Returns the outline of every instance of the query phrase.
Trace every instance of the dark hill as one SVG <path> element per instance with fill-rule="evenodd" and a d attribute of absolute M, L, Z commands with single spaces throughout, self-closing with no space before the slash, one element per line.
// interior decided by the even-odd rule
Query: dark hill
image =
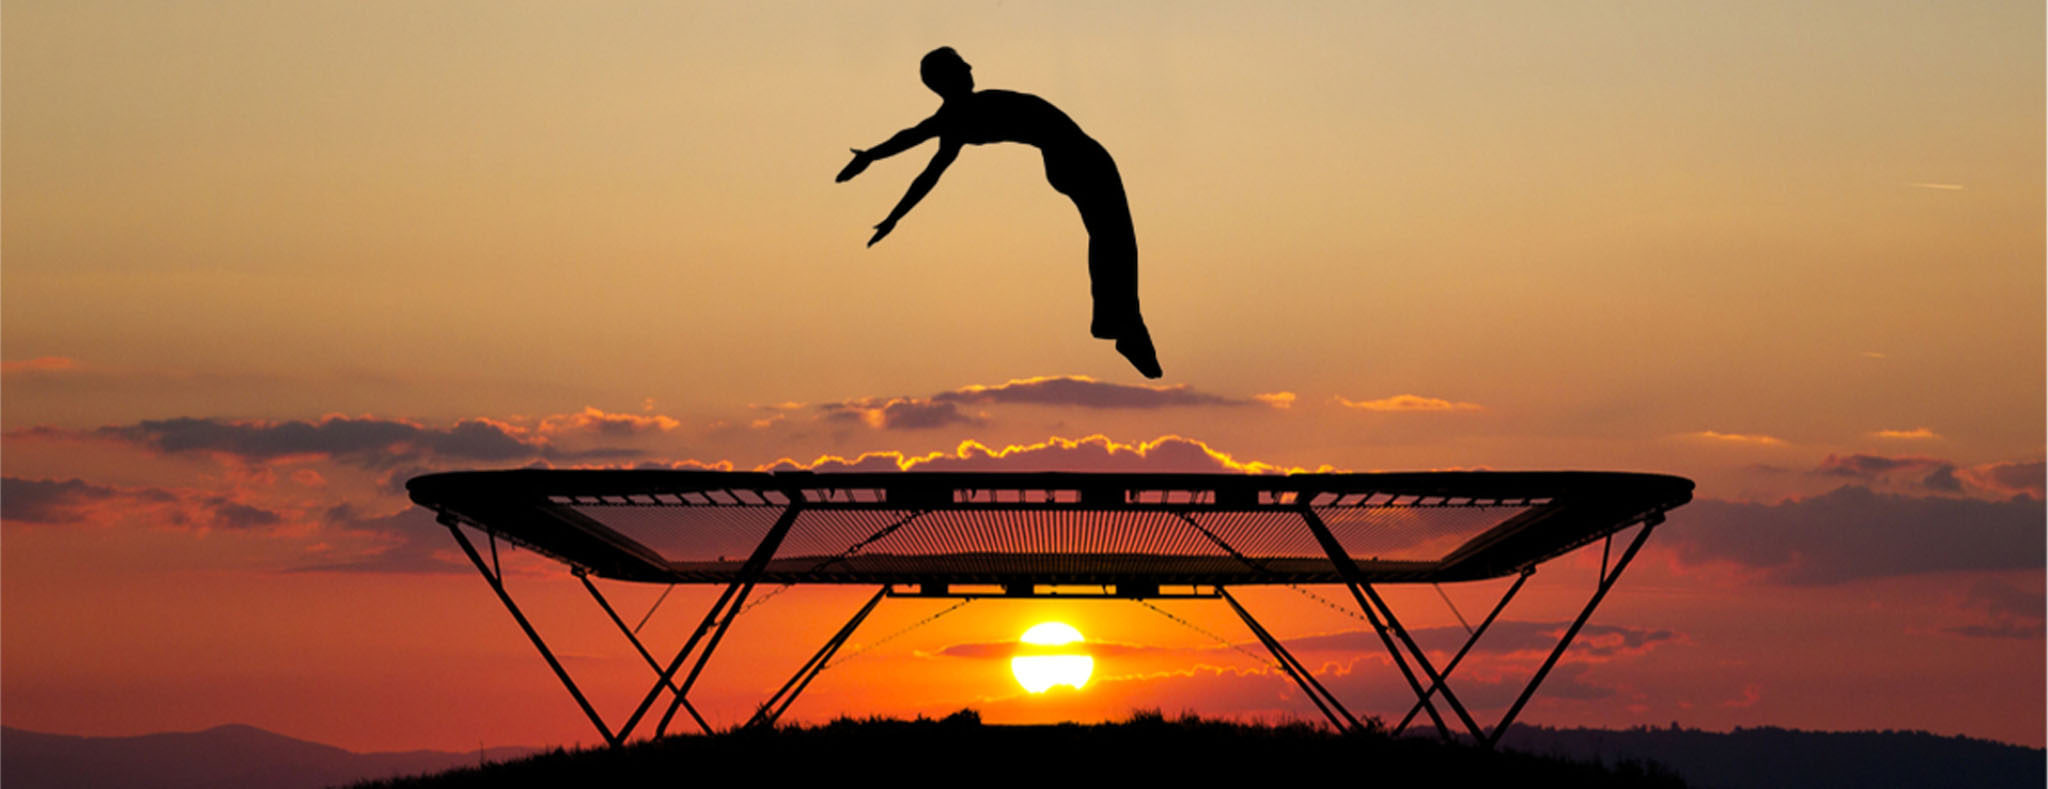
<path fill-rule="evenodd" d="M 481 757 L 500 759 L 531 753 L 533 749 L 493 749 L 485 754 L 432 751 L 361 753 L 281 735 L 246 725 L 228 725 L 195 732 L 164 733 L 127 737 L 91 737 L 43 733 L 0 727 L 0 783 L 9 789 L 40 789 L 46 787 L 161 787 L 165 789 L 286 789 L 327 786 L 367 779 L 447 769 L 460 764 L 476 764 Z"/>
<path fill-rule="evenodd" d="M 2043 750 L 1972 738 L 1908 731 L 1818 732 L 1769 727 L 1736 729 L 1729 734 L 1674 728 L 1663 729 L 1599 730 L 1516 726 L 1503 739 L 1502 746 L 1532 753 L 1614 762 L 1650 760 L 1667 766 L 1694 786 L 1709 789 L 1770 786 L 1807 788 L 1911 786 L 2023 787 L 2033 789 L 2048 785 L 2048 756 Z"/>
<path fill-rule="evenodd" d="M 1291 783 L 1329 779 L 1378 785 L 1544 785 L 1586 787 L 1684 787 L 1673 774 L 1635 763 L 1612 767 L 1416 738 L 1393 738 L 1377 733 L 1340 735 L 1306 724 L 1266 726 L 1184 718 L 1173 722 L 1153 713 L 1139 713 L 1126 722 L 1094 725 L 985 726 L 968 710 L 941 720 L 840 720 L 825 725 L 670 737 L 615 749 L 559 750 L 516 761 L 372 785 L 398 787 L 598 786 L 690 783 L 701 779 L 781 785 L 815 781 L 841 783 L 852 777 L 919 785 L 1213 786 L 1228 782 Z"/>

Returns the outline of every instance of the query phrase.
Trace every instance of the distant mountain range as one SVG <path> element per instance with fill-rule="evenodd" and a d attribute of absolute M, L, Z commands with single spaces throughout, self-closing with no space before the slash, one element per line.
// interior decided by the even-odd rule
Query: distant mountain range
<path fill-rule="evenodd" d="M 501 761 L 520 758 L 539 750 L 530 748 L 495 748 L 481 752 L 456 753 L 436 751 L 361 753 L 277 734 L 246 725 L 227 725 L 196 732 L 163 733 L 128 737 L 91 737 L 42 733 L 0 726 L 0 784 L 8 789 L 148 787 L 171 789 L 307 789 L 477 765 L 480 760 Z"/>
<path fill-rule="evenodd" d="M 1674 728 L 1665 729 L 1598 730 L 1514 726 L 1502 740 L 1502 747 L 1538 754 L 1615 764 L 1626 759 L 1659 762 L 1698 789 L 1735 789 L 1739 787 L 2048 787 L 2048 751 L 1992 741 L 1909 731 L 1812 732 L 1771 727 L 1739 728 L 1727 733 Z"/>
<path fill-rule="evenodd" d="M 1626 760 L 1659 762 L 1696 787 L 1847 787 L 1902 786 L 2040 787 L 2048 784 L 2048 756 L 2043 750 L 1963 737 L 1946 737 L 1923 732 L 1811 732 L 1766 727 L 1722 733 L 1680 729 L 1597 730 L 1516 726 L 1504 739 L 1502 746 L 1524 752 L 1616 764 Z M 329 786 L 518 759 L 542 750 L 534 748 L 492 748 L 480 754 L 431 751 L 356 753 L 239 724 L 198 731 L 123 737 L 85 737 L 0 728 L 0 783 L 9 789 L 124 787 L 163 787 L 167 789 L 283 789 Z"/>

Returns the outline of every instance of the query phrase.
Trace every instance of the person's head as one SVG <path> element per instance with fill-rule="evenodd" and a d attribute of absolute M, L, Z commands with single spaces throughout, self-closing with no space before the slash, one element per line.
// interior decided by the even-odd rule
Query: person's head
<path fill-rule="evenodd" d="M 970 67 L 951 47 L 942 47 L 932 51 L 923 57 L 920 67 L 921 77 L 925 85 L 943 98 L 972 93 L 974 88 Z"/>

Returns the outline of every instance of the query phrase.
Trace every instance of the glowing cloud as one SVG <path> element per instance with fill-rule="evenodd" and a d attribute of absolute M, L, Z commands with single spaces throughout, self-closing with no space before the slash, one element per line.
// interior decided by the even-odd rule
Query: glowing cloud
<path fill-rule="evenodd" d="M 542 434 L 576 432 L 586 432 L 617 437 L 649 432 L 666 432 L 676 429 L 681 423 L 676 419 L 662 415 L 639 415 L 620 413 L 608 413 L 594 407 L 586 407 L 578 413 L 546 417 L 541 420 L 538 429 Z"/>
<path fill-rule="evenodd" d="M 1402 394 L 1389 397 L 1365 401 L 1354 401 L 1339 396 L 1335 398 L 1340 405 L 1357 410 L 1379 412 L 1443 412 L 1484 410 L 1484 406 L 1474 403 L 1453 401 L 1407 394 Z"/>
<path fill-rule="evenodd" d="M 1254 399 L 1267 404 L 1277 409 L 1290 409 L 1298 397 L 1295 393 L 1288 391 L 1279 392 L 1257 394 L 1253 395 Z"/>
<path fill-rule="evenodd" d="M 1872 434 L 1878 438 L 1911 440 L 1928 439 L 1937 439 L 1941 437 L 1930 429 L 1925 427 L 1920 427 L 1908 430 L 1885 429 L 1876 431 Z"/>
<path fill-rule="evenodd" d="M 1195 390 L 1187 385 L 1129 385 L 1098 381 L 1086 376 L 1046 376 L 1010 380 L 998 385 L 970 385 L 928 396 L 866 397 L 823 403 L 815 407 L 827 422 L 856 423 L 883 430 L 917 430 L 959 425 L 985 425 L 986 415 L 963 412 L 962 406 L 1023 405 L 1113 410 L 1150 410 L 1178 407 L 1222 406 L 1231 407 L 1247 405 L 1253 401 L 1228 398 Z M 755 428 L 770 427 L 780 420 L 773 416 L 753 421 Z M 788 414 L 787 405 L 768 407 Z"/>
<path fill-rule="evenodd" d="M 1326 465 L 1313 469 L 1236 458 L 1195 439 L 1168 434 L 1145 442 L 1121 443 L 1099 434 L 1075 439 L 1054 436 L 1042 442 L 993 447 L 971 440 L 961 442 L 953 451 L 913 455 L 897 451 L 866 452 L 851 458 L 825 454 L 806 464 L 784 457 L 757 470 L 800 469 L 840 471 L 879 471 L 936 470 L 961 471 L 996 470 L 1019 471 L 1149 471 L 1230 472 L 1256 474 L 1330 472 L 1339 470 Z"/>
<path fill-rule="evenodd" d="M 1787 442 L 1774 436 L 1759 434 L 1724 433 L 1709 430 L 1692 433 L 1684 434 L 1685 437 L 1731 444 L 1744 444 L 1760 446 L 1786 446 Z"/>

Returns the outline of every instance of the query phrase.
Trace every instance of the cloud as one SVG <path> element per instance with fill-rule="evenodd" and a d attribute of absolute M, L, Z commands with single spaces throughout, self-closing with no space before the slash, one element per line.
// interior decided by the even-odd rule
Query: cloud
<path fill-rule="evenodd" d="M 732 471 L 737 467 L 731 460 L 705 461 L 693 459 L 682 459 L 684 460 L 644 461 L 633 465 L 632 468 L 646 470 L 691 470 Z"/>
<path fill-rule="evenodd" d="M 77 360 L 65 357 L 45 356 L 26 360 L 0 361 L 0 374 L 37 373 L 50 373 L 74 371 L 80 369 L 81 365 Z"/>
<path fill-rule="evenodd" d="M 858 422 L 877 429 L 896 430 L 932 429 L 952 425 L 980 425 L 984 420 L 961 413 L 955 403 L 916 398 L 898 398 L 877 403 L 872 401 L 851 401 L 843 403 L 824 404 L 819 407 L 827 421 Z"/>
<path fill-rule="evenodd" d="M 1607 659 L 1644 653 L 1660 645 L 1682 641 L 1681 635 L 1671 630 L 1641 628 L 1618 625 L 1589 624 L 1582 627 L 1568 654 L 1575 657 Z M 1548 654 L 1570 624 L 1563 621 L 1527 621 L 1502 619 L 1496 621 L 1472 648 L 1472 654 L 1514 655 L 1519 654 Z M 1288 648 L 1298 652 L 1319 651 L 1353 652 L 1383 650 L 1383 645 L 1374 631 L 1361 629 L 1287 639 Z M 1451 625 L 1412 629 L 1410 633 L 1420 645 L 1431 651 L 1449 653 L 1461 647 L 1469 635 L 1462 626 Z"/>
<path fill-rule="evenodd" d="M 1872 432 L 1875 437 L 1885 439 L 1913 440 L 1936 439 L 1941 438 L 1938 434 L 1926 427 L 1919 427 L 1910 430 L 1894 429 L 1884 429 Z"/>
<path fill-rule="evenodd" d="M 1196 648 L 1192 649 L 1091 641 L 1074 648 L 1075 653 L 1099 658 L 1196 653 L 1214 651 L 1215 647 Z M 1007 660 L 1027 648 L 1020 642 L 1012 640 L 996 642 L 973 642 L 949 645 L 930 654 L 939 657 L 985 660 L 994 659 Z"/>
<path fill-rule="evenodd" d="M 1127 385 L 1100 381 L 1084 376 L 1053 376 L 1016 379 L 994 386 L 971 385 L 931 397 L 938 402 L 1024 404 L 1063 406 L 1104 409 L 1153 409 L 1182 406 L 1239 406 L 1247 402 L 1196 391 L 1186 384 L 1166 385 Z"/>
<path fill-rule="evenodd" d="M 612 437 L 623 437 L 646 433 L 671 431 L 682 425 L 678 420 L 664 415 L 639 415 L 620 413 L 608 413 L 594 407 L 585 407 L 582 411 L 574 414 L 550 416 L 541 420 L 538 429 L 540 433 L 548 434 L 582 432 Z"/>
<path fill-rule="evenodd" d="M 1977 487 L 2000 494 L 2031 494 L 2036 497 L 2042 496 L 2048 480 L 2048 465 L 2041 461 L 1993 463 L 1962 469 L 1961 474 Z"/>
<path fill-rule="evenodd" d="M 244 421 L 188 417 L 143 421 L 133 425 L 109 426 L 83 433 L 43 427 L 8 432 L 9 437 L 110 440 L 165 454 L 204 452 L 220 454 L 246 461 L 264 461 L 297 456 L 321 456 L 368 468 L 385 468 L 429 456 L 468 462 L 504 462 L 541 458 L 550 460 L 636 457 L 643 452 L 615 447 L 567 451 L 517 425 L 490 419 L 464 419 L 447 428 L 430 428 L 409 421 L 371 417 L 330 416 L 317 421 Z M 588 421 L 603 433 L 612 422 Z"/>
<path fill-rule="evenodd" d="M 1567 655 L 1575 658 L 1604 660 L 1645 653 L 1659 646 L 1683 640 L 1675 631 L 1614 625 L 1590 624 L 1582 627 Z M 1570 623 L 1563 621 L 1523 621 L 1502 619 L 1495 622 L 1470 652 L 1475 656 L 1541 656 L 1549 654 Z M 1237 642 L 1177 647 L 1167 647 L 1089 641 L 1079 650 L 1097 658 L 1145 656 L 1179 656 L 1191 659 L 1207 659 L 1226 651 L 1247 650 L 1254 654 L 1264 654 L 1264 646 L 1254 639 Z M 1296 653 L 1327 652 L 1380 655 L 1385 647 L 1373 630 L 1357 629 L 1282 639 L 1289 650 Z M 933 656 L 969 659 L 1008 659 L 1019 652 L 1020 643 L 1014 641 L 972 642 L 950 645 L 933 652 Z M 1468 634 L 1461 626 L 1440 626 L 1414 629 L 1409 632 L 1427 651 L 1449 654 L 1462 646 Z"/>
<path fill-rule="evenodd" d="M 1276 409 L 1290 409 L 1298 397 L 1292 391 L 1281 391 L 1279 392 L 1254 394 L 1253 399 L 1267 404 Z"/>
<path fill-rule="evenodd" d="M 87 505 L 115 497 L 118 493 L 110 487 L 90 484 L 75 478 L 61 482 L 47 479 L 28 479 L 0 476 L 0 519 L 22 523 L 52 524 L 77 522 L 83 519 L 82 511 Z"/>
<path fill-rule="evenodd" d="M 1959 493 L 1963 491 L 1962 481 L 1957 477 L 1955 464 L 1935 458 L 1916 456 L 1895 457 L 1861 454 L 1830 454 L 1811 472 L 1820 475 L 1844 477 L 1869 482 L 1919 487 L 1940 492 Z"/>
<path fill-rule="evenodd" d="M 210 529 L 245 530 L 282 524 L 287 520 L 283 513 L 246 504 L 219 493 L 167 490 L 156 488 L 123 488 L 89 483 L 77 478 L 61 481 L 0 476 L 0 519 L 19 524 L 61 525 L 75 524 L 104 525 L 132 521 L 176 528 L 202 530 Z"/>
<path fill-rule="evenodd" d="M 1224 472 L 1261 474 L 1336 470 L 1327 466 L 1311 469 L 1238 459 L 1199 440 L 1172 435 L 1135 443 L 1121 443 L 1099 434 L 1076 439 L 1054 437 L 1032 444 L 1011 444 L 996 449 L 972 440 L 961 442 L 953 451 L 914 455 L 893 451 L 868 452 L 852 458 L 826 455 L 804 464 L 788 458 L 763 466 L 761 470 L 798 469 L 838 472 L 861 471 L 1081 471 Z"/>
<path fill-rule="evenodd" d="M 1762 686 L 1757 683 L 1748 683 L 1743 687 L 1740 696 L 1722 701 L 1719 706 L 1726 708 L 1748 708 L 1754 706 L 1762 697 Z"/>
<path fill-rule="evenodd" d="M 1878 492 L 1852 484 L 1820 496 L 1768 504 L 1700 500 L 1674 511 L 1659 535 L 1687 563 L 1732 562 L 1758 570 L 1767 581 L 1791 585 L 1825 585 L 1877 578 L 1954 571 L 2038 569 L 2048 542 L 2042 501 L 2031 497 L 1997 502 L 1945 497 L 1915 497 Z"/>
<path fill-rule="evenodd" d="M 1892 457 L 1861 454 L 1829 454 L 1816 469 L 1814 473 L 1863 479 L 1871 479 L 1900 470 L 1928 470 L 1950 465 L 1946 462 L 1935 458 L 1910 456 Z"/>
<path fill-rule="evenodd" d="M 1916 188 L 1944 191 L 1960 191 L 1965 189 L 1965 186 L 1960 184 L 1932 182 L 1912 182 L 1905 185 Z"/>
<path fill-rule="evenodd" d="M 1362 411 L 1385 412 L 1440 412 L 1485 410 L 1483 406 L 1475 403 L 1453 401 L 1407 394 L 1402 394 L 1389 397 L 1365 401 L 1353 401 L 1339 396 L 1334 399 L 1344 407 Z"/>
<path fill-rule="evenodd" d="M 986 417 L 965 412 L 962 407 L 997 405 L 1026 405 L 1115 410 L 1151 410 L 1176 407 L 1239 406 L 1253 403 L 1197 391 L 1186 385 L 1128 385 L 1100 381 L 1084 376 L 1050 376 L 1011 380 L 997 385 L 971 385 L 923 397 L 868 397 L 819 404 L 816 408 L 824 420 L 860 424 L 884 430 L 920 430 L 959 425 L 986 424 Z M 752 422 L 759 429 L 775 425 L 790 410 L 784 405 L 771 407 L 779 412 Z"/>
<path fill-rule="evenodd" d="M 1726 433 L 1708 430 L 1693 433 L 1683 434 L 1683 437 L 1693 438 L 1731 444 L 1744 444 L 1762 446 L 1784 446 L 1787 442 L 1774 436 L 1759 434 L 1748 434 Z"/>
<path fill-rule="evenodd" d="M 324 517 L 330 529 L 369 539 L 378 546 L 360 555 L 344 558 L 333 558 L 293 568 L 293 572 L 344 572 L 437 573 L 470 571 L 466 564 L 447 558 L 446 554 L 457 551 L 446 527 L 437 522 L 433 513 L 421 507 L 408 507 L 388 515 L 361 517 L 351 506 L 344 504 L 329 509 Z"/>
<path fill-rule="evenodd" d="M 285 519 L 275 512 L 235 502 L 223 496 L 208 496 L 199 500 L 204 517 L 196 523 L 188 521 L 182 512 L 173 512 L 168 521 L 174 525 L 199 525 L 235 529 L 245 529 L 279 524 Z"/>
<path fill-rule="evenodd" d="M 767 412 L 768 415 L 749 421 L 749 426 L 754 429 L 766 429 L 789 419 L 791 415 L 805 407 L 806 403 L 792 401 L 770 404 L 748 404 L 750 410 Z"/>
<path fill-rule="evenodd" d="M 1320 721 L 1320 717 L 1294 684 L 1271 665 L 1250 669 L 1198 664 L 1187 669 L 1118 676 L 1104 676 L 1090 682 L 1086 693 L 1027 695 L 977 699 L 975 705 L 987 719 L 1042 719 L 1048 717 L 1082 720 L 1131 709 L 1184 709 L 1190 699 L 1200 699 L 1203 717 L 1274 718 Z M 1319 681 L 1356 714 L 1398 715 L 1415 702 L 1415 695 L 1375 641 L 1371 652 L 1352 660 L 1311 665 Z M 1521 691 L 1533 666 L 1507 671 L 1489 671 L 1477 666 L 1461 666 L 1449 683 L 1462 702 L 1473 711 L 1503 710 Z M 1546 705 L 1575 702 L 1609 703 L 1628 689 L 1594 684 L 1587 679 L 1595 664 L 1566 658 L 1548 676 L 1537 698 Z M 1410 731 L 1428 730 L 1430 721 L 1423 715 Z M 1444 717 L 1457 726 L 1447 709 Z"/>
<path fill-rule="evenodd" d="M 1981 612 L 1992 620 L 1989 624 L 1969 624 L 1945 628 L 1943 632 L 1970 637 L 2037 639 L 2044 636 L 2044 618 L 2048 618 L 2048 604 L 2038 590 L 2024 590 L 1996 579 L 1984 578 L 1977 581 L 1963 596 L 1963 608 Z"/>

